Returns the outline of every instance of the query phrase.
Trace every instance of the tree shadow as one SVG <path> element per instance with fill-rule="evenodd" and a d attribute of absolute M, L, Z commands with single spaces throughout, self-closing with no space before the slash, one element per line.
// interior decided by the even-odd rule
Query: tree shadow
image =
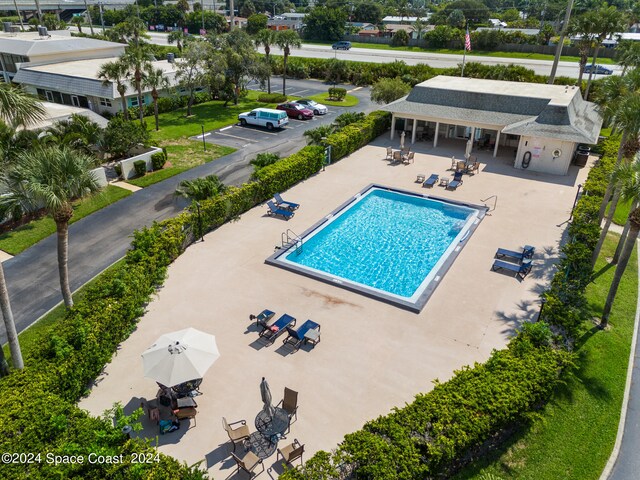
<path fill-rule="evenodd" d="M 599 277 L 604 274 L 609 270 L 614 267 L 616 266 L 612 263 L 608 263 L 592 275 L 591 280 L 592 283 Z"/>

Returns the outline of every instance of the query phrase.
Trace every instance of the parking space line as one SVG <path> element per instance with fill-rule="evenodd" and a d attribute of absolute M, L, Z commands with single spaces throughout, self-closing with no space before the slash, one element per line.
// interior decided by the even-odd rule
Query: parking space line
<path fill-rule="evenodd" d="M 296 91 L 298 92 L 289 93 L 289 95 L 296 96 L 297 96 L 302 93 L 305 92 L 309 91 L 309 89 L 303 89 L 305 90 Z"/>
<path fill-rule="evenodd" d="M 222 128 L 219 130 L 220 132 L 228 130 L 234 127 L 231 125 L 223 128 Z"/>
<path fill-rule="evenodd" d="M 201 138 L 206 137 L 210 135 L 210 131 L 209 133 L 205 133 L 204 135 L 199 135 L 194 138 L 201 139 L 203 139 Z"/>
<path fill-rule="evenodd" d="M 347 91 L 347 93 L 351 93 L 359 90 L 363 88 L 362 86 L 358 87 L 357 87 L 353 89 Z"/>
<path fill-rule="evenodd" d="M 219 135 L 220 135 L 237 139 L 254 143 L 258 142 L 258 140 L 247 139 L 247 138 L 220 132 L 214 132 Z"/>

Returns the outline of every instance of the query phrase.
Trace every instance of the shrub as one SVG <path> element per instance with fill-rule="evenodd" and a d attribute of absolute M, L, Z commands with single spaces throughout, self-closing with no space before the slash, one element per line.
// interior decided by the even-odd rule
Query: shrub
<path fill-rule="evenodd" d="M 119 178 L 122 178 L 123 171 L 120 163 L 116 163 L 114 166 L 114 170 L 116 174 L 117 174 Z"/>
<path fill-rule="evenodd" d="M 396 47 L 403 46 L 407 46 L 409 41 L 409 37 L 408 33 L 404 30 L 398 30 L 394 35 L 391 41 L 391 45 Z"/>
<path fill-rule="evenodd" d="M 250 161 L 250 164 L 254 166 L 256 171 L 274 163 L 280 160 L 280 155 L 276 153 L 269 152 L 265 152 L 257 155 L 255 159 Z"/>
<path fill-rule="evenodd" d="M 372 86 L 371 91 L 371 100 L 377 103 L 386 104 L 396 100 L 408 94 L 412 86 L 402 81 L 399 77 L 394 79 L 381 79 Z"/>
<path fill-rule="evenodd" d="M 258 102 L 269 103 L 281 103 L 287 101 L 287 96 L 283 94 L 279 93 L 273 93 L 269 94 L 267 93 L 263 93 L 258 96 Z"/>
<path fill-rule="evenodd" d="M 151 156 L 152 167 L 154 171 L 157 170 L 161 170 L 163 167 L 166 161 L 166 157 L 164 151 L 163 152 L 159 152 L 155 153 Z"/>
<path fill-rule="evenodd" d="M 347 91 L 345 88 L 336 87 L 332 87 L 328 89 L 329 99 L 335 101 L 341 101 L 346 97 Z"/>
<path fill-rule="evenodd" d="M 137 176 L 143 176 L 145 175 L 147 170 L 146 165 L 146 161 L 142 160 L 135 160 L 133 164 Z"/>
<path fill-rule="evenodd" d="M 176 104 L 172 97 L 160 97 L 157 102 L 158 108 L 159 113 L 164 113 L 172 111 L 176 108 Z"/>
<path fill-rule="evenodd" d="M 123 116 L 115 116 L 109 122 L 104 133 L 104 150 L 117 158 L 125 155 L 130 149 L 139 144 L 148 145 L 150 135 L 147 129 L 138 122 L 124 120 Z"/>

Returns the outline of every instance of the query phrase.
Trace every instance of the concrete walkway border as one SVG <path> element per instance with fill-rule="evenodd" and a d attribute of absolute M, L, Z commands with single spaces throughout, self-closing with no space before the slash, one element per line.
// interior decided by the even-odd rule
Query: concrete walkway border
<path fill-rule="evenodd" d="M 600 480 L 607 480 L 611 474 L 618 458 L 620 451 L 624 434 L 632 380 L 638 332 L 638 327 L 640 320 L 640 281 L 638 287 L 638 295 L 636 312 L 634 324 L 634 328 L 629 358 L 625 388 L 621 410 L 621 414 L 615 443 L 609 459 L 600 477 Z M 636 246 L 639 254 L 638 263 L 640 268 L 640 245 L 636 241 Z M 640 278 L 640 269 L 638 274 Z"/>

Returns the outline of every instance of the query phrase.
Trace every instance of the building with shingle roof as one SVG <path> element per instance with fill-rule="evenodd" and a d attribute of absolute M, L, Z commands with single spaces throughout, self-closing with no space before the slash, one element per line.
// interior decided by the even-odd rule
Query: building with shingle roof
<path fill-rule="evenodd" d="M 562 175 L 566 174 L 578 144 L 592 144 L 597 142 L 602 123 L 602 119 L 595 105 L 582 99 L 580 90 L 576 87 L 443 76 L 437 76 L 415 86 L 408 95 L 381 108 L 393 114 L 392 139 L 398 123 L 407 131 L 411 131 L 411 142 L 415 142 L 418 137 L 433 138 L 434 148 L 440 139 L 473 139 L 473 148 L 492 148 L 494 158 L 500 149 L 514 152 L 514 167 Z M 460 148 L 465 152 L 466 141 Z"/>

